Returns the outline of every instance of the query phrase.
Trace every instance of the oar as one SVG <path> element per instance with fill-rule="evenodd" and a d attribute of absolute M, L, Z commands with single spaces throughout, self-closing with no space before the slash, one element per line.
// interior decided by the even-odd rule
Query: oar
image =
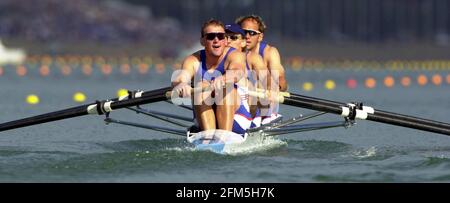
<path fill-rule="evenodd" d="M 111 111 L 117 109 L 133 106 L 162 101 L 166 100 L 171 94 L 170 89 L 171 91 L 172 87 L 166 87 L 159 89 L 150 91 L 142 92 L 136 92 L 129 95 L 133 95 L 130 98 L 126 97 L 115 98 L 110 100 L 98 101 L 88 104 L 79 106 L 57 111 L 21 119 L 0 124 L 0 131 L 4 131 L 33 125 L 70 118 L 77 117 L 90 114 L 96 114 L 100 115 Z"/>
<path fill-rule="evenodd" d="M 450 128 L 450 124 L 432 120 L 416 117 L 401 114 L 389 112 L 381 110 L 375 110 L 379 116 L 394 118 L 398 120 L 405 120 L 413 122 L 415 122 L 419 121 L 427 125 L 446 128 Z M 344 103 L 317 98 L 316 98 L 305 96 L 293 93 L 285 92 L 278 92 L 278 96 L 295 98 L 303 100 L 307 100 L 314 101 L 314 102 L 326 105 L 339 106 L 345 106 L 349 105 Z M 267 91 L 262 89 L 256 89 L 256 91 L 262 93 L 267 94 L 271 91 Z M 266 97 L 268 96 L 263 96 Z"/>
<path fill-rule="evenodd" d="M 348 104 L 327 100 L 295 94 L 290 94 L 282 93 L 284 94 L 279 94 L 274 97 L 279 102 L 288 105 L 335 114 L 352 119 L 360 119 L 367 120 L 411 128 L 431 132 L 447 135 L 450 135 L 450 124 L 421 118 L 374 109 L 372 107 L 354 104 Z M 250 95 L 262 98 L 268 98 L 268 93 L 263 93 L 256 91 L 250 91 Z"/>

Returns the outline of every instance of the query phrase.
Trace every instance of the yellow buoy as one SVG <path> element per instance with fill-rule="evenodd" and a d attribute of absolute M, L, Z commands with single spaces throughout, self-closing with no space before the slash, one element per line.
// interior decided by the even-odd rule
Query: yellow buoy
<path fill-rule="evenodd" d="M 122 89 L 124 88 L 120 89 L 117 91 L 117 96 L 120 97 L 128 95 L 128 90 L 126 89 Z"/>
<path fill-rule="evenodd" d="M 39 103 L 39 98 L 38 96 L 34 94 L 31 94 L 26 97 L 26 101 L 29 105 L 30 104 L 34 105 Z"/>
<path fill-rule="evenodd" d="M 335 82 L 332 80 L 328 80 L 324 83 L 326 84 L 324 85 L 326 89 L 331 90 L 333 90 L 336 86 Z"/>
<path fill-rule="evenodd" d="M 303 90 L 306 91 L 311 91 L 313 88 L 314 87 L 312 83 L 308 82 L 304 82 L 306 83 L 303 83 Z"/>
<path fill-rule="evenodd" d="M 86 99 L 85 93 L 84 95 L 82 92 L 77 92 L 73 95 L 73 99 L 75 102 L 79 102 L 80 103 L 85 101 Z"/>

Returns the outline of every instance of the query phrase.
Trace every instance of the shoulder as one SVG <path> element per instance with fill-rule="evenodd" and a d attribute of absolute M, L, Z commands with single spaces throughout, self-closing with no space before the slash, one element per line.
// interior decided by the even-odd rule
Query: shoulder
<path fill-rule="evenodd" d="M 269 45 L 267 44 L 266 48 L 265 46 L 264 52 L 271 56 L 274 55 L 279 55 L 279 53 L 278 49 L 274 46 Z"/>
<path fill-rule="evenodd" d="M 256 70 L 261 70 L 266 69 L 266 64 L 265 66 L 264 59 L 259 54 L 250 52 L 247 56 L 247 61 L 250 66 L 251 69 Z"/>
<path fill-rule="evenodd" d="M 263 62 L 263 60 L 262 56 L 258 54 L 253 52 L 249 52 L 247 55 L 247 60 L 253 63 Z"/>
<path fill-rule="evenodd" d="M 183 63 L 192 63 L 199 62 L 201 60 L 200 57 L 200 51 L 198 51 L 196 52 L 191 54 L 184 58 Z"/>
<path fill-rule="evenodd" d="M 246 57 L 245 53 L 235 50 L 234 50 L 230 52 L 227 58 L 227 60 L 241 60 L 245 61 Z"/>
<path fill-rule="evenodd" d="M 247 57 L 249 60 L 255 60 L 262 59 L 262 56 L 257 53 L 252 52 L 248 52 Z"/>
<path fill-rule="evenodd" d="M 183 69 L 196 67 L 197 66 L 199 65 L 201 60 L 200 57 L 200 51 L 198 51 L 194 53 L 190 55 L 189 55 L 183 59 Z"/>

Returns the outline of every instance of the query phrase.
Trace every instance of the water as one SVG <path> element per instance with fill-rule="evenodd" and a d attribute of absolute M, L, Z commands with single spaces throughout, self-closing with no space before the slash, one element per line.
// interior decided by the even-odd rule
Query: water
<path fill-rule="evenodd" d="M 285 135 L 260 147 L 250 148 L 226 155 L 193 150 L 183 138 L 142 129 L 116 125 L 104 125 L 103 117 L 90 115 L 0 133 L 0 182 L 450 182 L 450 137 L 431 133 L 367 121 L 360 121 L 349 129 L 339 128 Z M 380 83 L 385 75 L 389 74 L 395 77 L 406 75 L 414 77 L 420 72 L 356 71 L 342 71 L 334 70 L 289 72 L 288 77 L 292 91 L 310 96 L 345 102 L 360 101 L 379 109 L 446 122 L 450 122 L 450 86 L 445 83 L 439 87 L 429 84 L 423 87 L 414 84 L 406 89 L 397 84 L 392 88 L 383 87 Z M 0 76 L 0 123 L 20 118 L 80 105 L 72 101 L 72 94 L 78 91 L 85 92 L 89 103 L 98 99 L 114 98 L 119 88 L 147 90 L 167 86 L 171 74 L 142 76 L 136 75 L 122 76 L 117 73 L 107 77 L 97 74 L 87 77 L 77 72 L 65 78 L 56 74 L 43 78 L 32 72 L 23 78 L 14 75 L 13 70 L 5 70 L 4 75 Z M 112 113 L 112 117 L 136 122 L 168 125 L 128 111 L 120 110 Z M 190 116 L 190 112 L 163 103 L 143 106 L 149 108 Z M 309 110 L 283 106 L 282 113 L 287 117 L 310 113 Z M 379 80 L 376 89 L 363 88 L 361 83 L 366 76 L 373 76 Z M 30 93 L 36 93 L 42 101 L 34 106 L 25 104 L 24 99 Z M 351 76 L 359 80 L 358 89 L 347 89 L 343 81 Z M 325 90 L 322 84 L 327 79 L 334 79 L 337 83 L 336 90 Z M 301 84 L 308 81 L 316 85 L 312 92 L 301 91 Z M 332 115 L 314 119 L 314 121 L 333 121 L 341 118 Z M 423 72 L 428 76 L 436 72 Z"/>

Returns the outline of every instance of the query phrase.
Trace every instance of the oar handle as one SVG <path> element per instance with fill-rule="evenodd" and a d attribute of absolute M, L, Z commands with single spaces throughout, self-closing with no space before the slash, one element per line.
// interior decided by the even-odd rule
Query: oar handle
<path fill-rule="evenodd" d="M 204 85 L 206 86 L 196 87 L 191 89 L 191 95 L 197 93 L 212 91 L 213 91 L 213 87 L 210 85 Z M 172 90 L 165 92 L 165 94 L 166 98 L 168 99 L 180 97 L 180 95 L 176 95 L 174 91 Z M 225 83 L 223 87 L 222 88 L 224 89 L 230 87 L 228 88 L 232 88 L 233 87 L 235 83 L 231 83 L 233 82 L 229 83 Z"/>

